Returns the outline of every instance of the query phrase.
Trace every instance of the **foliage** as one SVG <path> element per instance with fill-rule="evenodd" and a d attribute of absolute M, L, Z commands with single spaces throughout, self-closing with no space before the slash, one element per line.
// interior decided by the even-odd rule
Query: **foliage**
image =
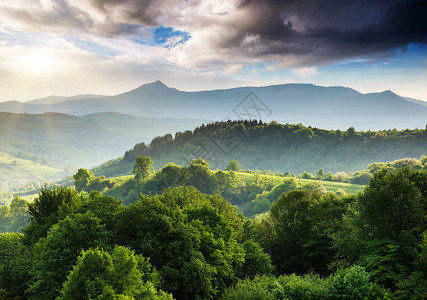
<path fill-rule="evenodd" d="M 329 299 L 329 290 L 330 286 L 328 281 L 315 274 L 307 274 L 303 276 L 298 276 L 294 274 L 277 277 L 276 286 L 273 291 L 277 298 L 278 299 L 310 299 L 314 300 L 321 299 Z"/>
<path fill-rule="evenodd" d="M 422 232 L 426 231 L 425 213 L 427 173 L 423 171 L 418 171 L 407 168 L 396 170 L 384 169 L 377 171 L 363 193 L 358 196 L 354 208 L 347 217 L 347 221 L 340 232 L 334 233 L 334 243 L 339 252 L 339 256 L 352 262 L 356 262 L 372 273 L 372 278 L 377 282 L 392 290 L 396 290 L 398 282 L 407 277 L 409 272 L 414 269 L 413 264 L 416 259 L 416 252 L 422 239 Z"/>
<path fill-rule="evenodd" d="M 322 278 L 319 276 L 311 273 L 300 276 L 293 274 L 276 277 L 256 277 L 253 279 L 247 279 L 239 281 L 236 285 L 228 289 L 224 294 L 223 299 L 306 299 L 310 300 L 327 299 L 376 299 L 374 298 L 382 299 L 387 294 L 385 291 L 375 290 L 376 286 L 369 281 L 369 274 L 360 267 L 356 266 L 347 269 L 341 270 L 327 278 Z"/>
<path fill-rule="evenodd" d="M 328 273 L 327 265 L 334 260 L 335 252 L 331 249 L 332 241 L 330 234 L 340 228 L 342 219 L 347 209 L 347 201 L 338 198 L 332 194 L 323 195 L 315 191 L 305 190 L 293 191 L 281 196 L 273 205 L 269 214 L 262 219 L 257 227 L 258 234 L 258 239 L 263 247 L 271 256 L 274 265 L 279 274 L 296 272 L 295 273 L 302 274 L 311 270 L 322 273 Z"/>
<path fill-rule="evenodd" d="M 206 145 L 206 155 L 198 157 L 219 168 L 224 169 L 230 160 L 236 160 L 243 169 L 255 169 L 297 173 L 307 172 L 315 173 L 321 168 L 334 173 L 342 171 L 351 172 L 361 169 L 370 163 L 400 159 L 406 157 L 419 157 L 426 154 L 427 142 L 427 135 L 424 129 L 405 130 L 401 131 L 393 130 L 359 132 L 355 131 L 325 130 L 307 127 L 300 124 L 279 124 L 275 122 L 265 123 L 256 120 L 250 121 L 236 121 L 216 122 L 200 126 L 193 131 L 177 132 L 173 138 L 170 134 L 154 138 L 149 145 L 137 144 L 134 148 L 127 151 L 124 158 L 115 161 L 101 169 L 97 169 L 97 175 L 113 176 L 123 174 L 123 168 L 127 168 L 127 173 L 131 172 L 132 166 L 128 163 L 134 161 L 139 156 L 150 156 L 154 162 L 154 167 L 159 168 L 169 162 L 184 165 L 189 164 L 188 153 L 199 146 L 214 131 L 227 137 L 227 133 L 237 130 L 244 134 L 245 138 L 231 153 L 226 154 L 216 151 L 215 144 L 210 148 Z M 367 184 L 370 176 L 369 172 L 356 175 L 354 183 Z M 426 167 L 420 162 L 417 167 Z M 115 168 L 120 173 L 112 173 Z"/>
<path fill-rule="evenodd" d="M 427 293 L 427 232 L 425 218 L 427 207 L 427 174 L 425 170 L 406 167 L 420 165 L 418 161 L 393 162 L 395 167 L 379 168 L 372 166 L 367 172 L 373 176 L 363 193 L 348 196 L 325 192 L 324 188 L 334 186 L 335 190 L 349 184 L 321 182 L 317 179 L 297 179 L 289 174 L 274 174 L 270 171 L 211 171 L 205 159 L 195 159 L 185 168 L 170 163 L 140 182 L 131 176 L 109 179 L 93 178 L 85 188 L 96 182 L 108 181 L 114 184 L 112 188 L 78 194 L 73 188 L 45 186 L 33 203 L 27 204 L 31 223 L 22 234 L 0 234 L 0 298 L 33 299 L 54 299 L 59 296 L 65 299 L 95 298 L 102 299 L 171 299 L 172 295 L 178 299 L 324 299 L 424 299 Z M 11 215 L 19 223 L 25 216 L 25 201 L 18 198 L 0 209 L 0 224 L 12 224 Z M 246 220 L 230 202 L 253 205 L 251 209 L 271 205 L 270 211 Z M 119 191 L 123 197 L 135 192 L 139 200 L 125 207 L 121 201 L 106 194 Z M 307 130 L 300 132 L 302 138 L 313 139 L 316 134 Z M 159 139 L 158 143 L 164 146 L 170 142 Z M 228 196 L 231 201 L 226 201 L 218 193 Z M 192 186 L 198 186 L 208 194 L 204 194 Z M 318 174 L 323 179 L 333 175 Z M 161 189 L 161 193 L 150 193 Z"/>
<path fill-rule="evenodd" d="M 29 267 L 31 263 L 31 257 L 30 253 L 31 251 L 29 247 L 23 244 L 22 239 L 22 234 L 16 233 L 2 233 L 0 236 L 0 298 L 5 299 L 13 298 L 18 299 L 24 299 L 24 295 L 26 288 L 26 283 L 29 279 Z"/>
<path fill-rule="evenodd" d="M 354 266 L 343 270 L 339 270 L 331 279 L 330 295 L 330 299 L 366 299 L 370 294 L 373 288 L 369 280 L 370 275 L 363 268 L 358 266 Z"/>
<path fill-rule="evenodd" d="M 11 202 L 9 206 L 0 206 L 0 233 L 5 232 L 21 232 L 22 230 L 28 223 L 27 202 L 19 197 L 20 196 L 15 196 Z"/>
<path fill-rule="evenodd" d="M 108 234 L 104 226 L 100 221 L 89 212 L 85 214 L 77 214 L 72 217 L 67 217 L 51 228 L 45 238 L 41 238 L 34 247 L 34 255 L 32 275 L 33 279 L 29 289 L 29 293 L 33 299 L 53 299 L 58 296 L 61 289 L 62 284 L 65 280 L 66 276 L 77 262 L 77 258 L 81 251 L 97 247 L 106 247 Z"/>
<path fill-rule="evenodd" d="M 84 190 L 86 186 L 90 183 L 93 178 L 94 180 L 94 174 L 86 169 L 80 168 L 77 172 L 77 173 L 73 175 L 74 184 L 76 188 L 79 192 Z"/>
<path fill-rule="evenodd" d="M 270 255 L 266 254 L 263 250 L 260 245 L 252 240 L 248 240 L 243 243 L 243 247 L 245 254 L 245 260 L 242 271 L 243 273 L 243 278 L 248 278 L 252 279 L 256 276 L 261 275 L 271 275 L 273 272 L 273 264 L 272 266 Z"/>
<path fill-rule="evenodd" d="M 64 186 L 60 187 L 55 186 L 51 187 L 45 186 L 40 192 L 38 196 L 32 203 L 28 203 L 28 210 L 30 223 L 28 227 L 24 230 L 26 243 L 35 244 L 40 238 L 45 237 L 50 227 L 55 224 L 66 216 L 81 203 L 81 199 L 75 190 Z"/>
<path fill-rule="evenodd" d="M 159 271 L 163 279 L 163 288 L 179 299 L 219 295 L 231 284 L 237 281 L 237 278 L 247 272 L 248 276 L 256 271 L 248 265 L 244 268 L 245 258 L 245 249 L 240 245 L 238 240 L 243 224 L 243 219 L 231 205 L 218 196 L 203 195 L 194 188 L 190 187 L 180 187 L 166 190 L 162 195 L 152 196 L 142 196 L 138 202 L 130 205 L 117 214 L 115 227 L 113 231 L 117 244 L 127 245 L 136 251 L 149 257 L 151 262 Z M 248 246 L 248 262 L 259 260 L 268 264 L 268 258 L 256 245 Z M 266 270 L 271 269 L 267 264 Z"/>
<path fill-rule="evenodd" d="M 90 299 L 110 297 L 115 298 L 120 296 L 127 297 L 158 299 L 156 290 L 151 280 L 158 282 L 158 275 L 156 271 L 144 257 L 135 254 L 132 250 L 120 246 L 116 246 L 111 254 L 101 249 L 91 249 L 82 252 L 81 256 L 79 257 L 76 265 L 68 276 L 61 291 L 61 299 Z"/>
<path fill-rule="evenodd" d="M 236 172 L 240 171 L 241 168 L 240 167 L 239 163 L 235 160 L 231 160 L 228 164 L 225 169 L 227 171 L 236 171 Z"/>
<path fill-rule="evenodd" d="M 148 175 L 152 168 L 152 161 L 150 157 L 146 156 L 141 156 L 136 158 L 134 166 L 132 172 L 135 176 L 136 181 L 141 181 L 147 178 Z"/>
<path fill-rule="evenodd" d="M 247 279 L 240 281 L 234 286 L 226 291 L 221 299 L 228 300 L 239 300 L 243 299 L 254 300 L 273 300 L 277 299 L 274 294 L 271 290 L 274 285 L 274 277 L 258 277 L 258 276 L 253 279 Z"/>

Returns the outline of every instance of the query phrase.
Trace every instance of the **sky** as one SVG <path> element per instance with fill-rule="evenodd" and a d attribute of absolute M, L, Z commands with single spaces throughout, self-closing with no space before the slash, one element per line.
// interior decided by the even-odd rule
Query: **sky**
<path fill-rule="evenodd" d="M 168 86 L 187 91 L 204 90 L 242 86 L 258 86 L 288 83 L 311 83 L 324 86 L 347 86 L 364 93 L 390 90 L 400 95 L 427 101 L 427 1 L 380 0 L 120 0 L 0 0 L 0 101 L 14 100 L 25 101 L 52 95 L 68 96 L 82 94 L 114 95 L 133 89 L 145 83 L 160 80 Z"/>

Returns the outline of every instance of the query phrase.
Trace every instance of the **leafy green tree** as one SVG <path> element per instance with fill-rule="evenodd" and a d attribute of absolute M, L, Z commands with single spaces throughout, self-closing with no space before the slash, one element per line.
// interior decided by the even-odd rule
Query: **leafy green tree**
<path fill-rule="evenodd" d="M 320 168 L 316 174 L 316 178 L 320 180 L 322 179 L 322 178 L 325 174 L 323 169 L 321 167 L 321 170 Z"/>
<path fill-rule="evenodd" d="M 111 196 L 105 196 L 98 192 L 94 191 L 89 194 L 89 198 L 81 203 L 76 209 L 73 213 L 76 214 L 84 214 L 88 212 L 92 213 L 96 217 L 100 219 L 102 224 L 105 224 L 107 230 L 111 230 L 113 228 L 115 220 L 115 214 L 119 212 L 122 206 L 122 202 Z"/>
<path fill-rule="evenodd" d="M 187 175 L 187 179 L 186 183 L 194 187 L 203 192 L 209 193 L 213 193 L 218 187 L 218 183 L 213 175 L 211 169 L 210 171 L 209 165 L 205 160 L 201 159 L 194 159 L 190 161 L 189 167 L 186 169 Z"/>
<path fill-rule="evenodd" d="M 19 197 L 20 196 L 15 196 L 11 202 L 10 205 L 10 209 L 9 216 L 10 220 L 9 231 L 13 232 L 17 232 L 20 231 L 27 225 L 29 216 L 27 212 L 27 202 Z"/>
<path fill-rule="evenodd" d="M 201 298 L 217 296 L 221 294 L 226 287 L 236 282 L 242 270 L 245 257 L 244 249 L 237 241 L 243 225 L 243 218 L 238 214 L 237 210 L 219 196 L 210 196 L 202 194 L 192 187 L 180 187 L 172 189 L 165 190 L 163 194 L 155 196 L 143 196 L 135 203 L 130 205 L 117 214 L 114 235 L 117 244 L 129 246 L 137 252 L 151 258 L 151 263 L 158 269 L 163 279 L 163 289 L 173 293 L 177 299 Z"/>
<path fill-rule="evenodd" d="M 28 291 L 31 299 L 54 299 L 59 295 L 62 285 L 72 268 L 76 263 L 78 257 L 82 250 L 99 247 L 106 247 L 108 234 L 105 228 L 105 225 L 101 224 L 100 219 L 95 217 L 89 212 L 85 214 L 77 214 L 71 217 L 67 217 L 51 228 L 46 237 L 39 240 L 34 248 L 33 271 L 33 278 Z"/>
<path fill-rule="evenodd" d="M 153 165 L 151 158 L 147 156 L 140 156 L 136 158 L 134 166 L 132 172 L 135 176 L 135 180 L 139 182 L 145 180 L 148 176 L 152 168 L 152 163 Z"/>
<path fill-rule="evenodd" d="M 273 286 L 276 279 L 277 278 L 264 276 L 260 277 L 257 276 L 253 279 L 247 279 L 240 281 L 235 285 L 227 290 L 223 295 L 222 299 L 227 300 L 239 300 L 243 299 L 254 300 L 274 300 L 278 299 L 274 293 L 271 289 L 271 286 Z"/>
<path fill-rule="evenodd" d="M 347 209 L 347 205 L 346 201 L 339 199 L 333 194 L 323 195 L 315 191 L 305 190 L 299 190 L 283 194 L 272 206 L 269 214 L 263 218 L 257 226 L 257 233 L 258 239 L 265 250 L 270 253 L 273 264 L 279 274 L 290 273 L 294 273 L 302 274 L 311 270 L 324 274 L 328 272 L 327 265 L 335 260 L 335 250 L 332 249 L 332 240 L 329 234 L 340 228 L 343 217 Z"/>
<path fill-rule="evenodd" d="M 30 279 L 29 270 L 31 263 L 31 249 L 22 243 L 22 234 L 16 233 L 4 233 L 0 235 L 0 299 L 24 299 L 25 290 L 27 289 L 26 282 Z"/>
<path fill-rule="evenodd" d="M 398 289 L 395 294 L 397 299 L 409 299 L 414 300 L 427 298 L 427 229 L 423 234 L 423 239 L 420 244 L 417 253 L 414 263 L 414 268 L 412 273 L 408 277 L 402 278 L 398 283 Z"/>
<path fill-rule="evenodd" d="M 9 229 L 9 224 L 10 220 L 9 216 L 10 208 L 8 205 L 0 205 L 0 233 L 9 232 L 8 227 Z"/>
<path fill-rule="evenodd" d="M 358 199 L 357 206 L 359 212 L 358 223 L 359 229 L 366 232 L 369 239 L 389 239 L 396 242 L 399 246 L 407 249 L 412 248 L 420 242 L 421 234 L 424 230 L 424 224 L 423 197 L 421 192 L 411 178 L 410 174 L 414 172 L 408 169 L 401 169 L 403 170 L 393 171 L 383 170 L 376 173 L 374 177 Z M 427 180 L 427 173 L 424 173 L 424 180 Z"/>
<path fill-rule="evenodd" d="M 116 244 L 128 246 L 135 250 L 137 254 L 143 254 L 151 259 L 151 263 L 158 269 L 164 281 L 163 288 L 168 291 L 173 293 L 176 298 L 182 298 L 207 297 L 211 291 L 211 278 L 213 274 L 213 269 L 205 261 L 202 254 L 198 250 L 198 240 L 196 232 L 188 225 L 184 224 L 185 217 L 180 210 L 170 208 L 160 202 L 158 198 L 144 197 L 137 202 L 126 207 L 116 215 L 114 234 Z"/>
<path fill-rule="evenodd" d="M 228 164 L 225 169 L 227 171 L 232 171 L 239 172 L 241 168 L 240 167 L 239 163 L 235 160 L 231 160 Z"/>
<path fill-rule="evenodd" d="M 148 260 L 141 256 L 135 255 L 133 251 L 124 247 L 116 246 L 111 255 L 103 250 L 97 249 L 91 249 L 83 251 L 71 273 L 68 275 L 67 280 L 64 284 L 61 293 L 62 299 L 92 299 L 105 298 L 132 297 L 138 299 L 142 297 L 152 299 L 160 299 L 152 281 L 158 283 L 159 276 L 157 272 L 153 269 Z M 161 292 L 162 299 L 173 298 Z"/>
<path fill-rule="evenodd" d="M 373 176 L 372 174 L 367 171 L 363 171 L 357 173 L 350 179 L 351 183 L 364 185 L 368 184 L 371 179 Z"/>
<path fill-rule="evenodd" d="M 301 174 L 301 178 L 306 179 L 315 179 L 316 177 L 308 172 L 306 171 L 305 171 Z"/>
<path fill-rule="evenodd" d="M 368 299 L 369 295 L 370 295 L 373 288 L 372 284 L 369 281 L 370 277 L 369 273 L 365 271 L 362 267 L 358 266 L 354 266 L 347 269 L 340 270 L 332 277 L 330 291 L 330 299 Z"/>
<path fill-rule="evenodd" d="M 29 220 L 30 222 L 29 226 L 24 229 L 24 238 L 27 243 L 31 244 L 35 244 L 40 238 L 45 237 L 50 227 L 67 216 L 71 212 L 81 203 L 81 199 L 78 194 L 74 189 L 65 187 L 51 187 L 45 186 L 40 192 L 38 196 L 32 203 L 28 203 L 28 212 L 30 216 Z"/>
<path fill-rule="evenodd" d="M 309 273 L 301 276 L 295 274 L 279 276 L 276 281 L 276 285 L 271 287 L 272 291 L 276 295 L 276 299 L 306 299 L 308 300 L 329 299 L 329 284 L 328 280 L 322 278 L 316 274 Z"/>
<path fill-rule="evenodd" d="M 364 267 L 375 281 L 380 284 L 387 287 L 394 287 L 395 283 L 403 279 L 403 276 L 407 274 L 408 269 L 399 259 L 399 245 L 390 240 L 376 240 L 369 241 L 367 245 L 369 249 L 369 251 L 361 255 L 358 261 L 358 263 Z"/>
<path fill-rule="evenodd" d="M 84 190 L 86 186 L 88 186 L 91 181 L 95 178 L 94 174 L 86 169 L 82 168 L 80 168 L 77 172 L 77 173 L 73 175 L 74 184 L 78 192 L 79 191 L 80 192 Z"/>
<path fill-rule="evenodd" d="M 357 198 L 355 207 L 341 231 L 334 235 L 334 243 L 339 252 L 339 256 L 352 262 L 356 262 L 373 274 L 373 280 L 394 291 L 397 287 L 398 282 L 403 278 L 407 277 L 416 256 L 416 250 L 422 238 L 422 233 L 425 229 L 425 208 L 423 204 L 427 196 L 424 189 L 427 179 L 427 173 L 406 168 L 396 170 L 389 170 L 385 169 L 377 171 L 367 187 Z"/>
<path fill-rule="evenodd" d="M 270 255 L 266 254 L 263 250 L 260 245 L 252 240 L 248 240 L 243 243 L 243 248 L 245 252 L 245 261 L 243 267 L 243 278 L 249 278 L 253 279 L 256 276 L 271 275 L 273 272 L 273 264 L 272 266 Z"/>
<path fill-rule="evenodd" d="M 155 192 L 162 192 L 164 189 L 181 185 L 185 179 L 184 168 L 173 163 L 168 163 L 159 171 L 156 174 L 153 179 L 156 183 Z"/>

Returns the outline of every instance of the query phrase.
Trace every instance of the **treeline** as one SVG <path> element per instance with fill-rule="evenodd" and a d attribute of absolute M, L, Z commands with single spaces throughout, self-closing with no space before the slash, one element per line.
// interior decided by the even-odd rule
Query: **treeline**
<path fill-rule="evenodd" d="M 364 185 L 369 183 L 375 172 L 382 168 L 393 170 L 408 168 L 419 170 L 427 169 L 427 157 L 423 156 L 420 160 L 416 159 L 402 159 L 387 163 L 374 163 L 369 165 L 367 169 L 353 173 L 338 172 L 334 175 L 330 172 L 326 173 L 321 169 L 314 175 L 305 171 L 301 174 L 297 175 L 286 172 L 278 172 L 274 173 L 269 170 L 265 171 L 241 170 L 239 162 L 233 160 L 229 162 L 224 171 L 220 170 L 215 171 L 211 170 L 208 162 L 202 159 L 193 159 L 186 168 L 169 162 L 163 168 L 153 171 L 153 163 L 149 157 L 143 156 L 137 158 L 133 168 L 134 178 L 128 178 L 121 183 L 116 179 L 108 179 L 103 176 L 95 177 L 94 173 L 81 168 L 74 176 L 77 189 L 85 192 L 97 191 L 123 199 L 125 204 L 132 203 L 136 201 L 140 193 L 161 193 L 165 188 L 186 185 L 195 187 L 204 193 L 213 194 L 219 194 L 232 203 L 239 206 L 239 210 L 243 211 L 247 218 L 268 211 L 273 203 L 281 193 L 286 192 L 299 188 L 315 189 L 322 193 L 326 193 L 326 189 L 322 183 L 313 182 L 302 185 L 297 182 L 296 178 L 359 184 Z M 262 175 L 274 175 L 283 178 L 280 184 L 275 184 Z M 243 181 L 235 174 L 239 172 L 251 174 L 250 180 Z M 338 190 L 338 194 L 345 194 L 345 190 Z"/>
<path fill-rule="evenodd" d="M 106 195 L 113 196 L 124 200 L 125 205 L 135 202 L 138 198 L 140 194 L 160 194 L 166 189 L 171 187 L 186 186 L 193 186 L 203 193 L 212 194 L 218 194 L 225 198 L 233 205 L 240 205 L 249 202 L 262 193 L 271 193 L 269 205 L 263 205 L 263 212 L 267 211 L 273 202 L 281 193 L 290 191 L 299 187 L 294 175 L 280 175 L 284 178 L 281 183 L 277 185 L 268 180 L 263 176 L 259 174 L 251 174 L 250 179 L 246 181 L 240 180 L 236 174 L 240 167 L 237 161 L 230 161 L 225 171 L 219 170 L 215 171 L 211 170 L 208 163 L 202 159 L 193 159 L 187 167 L 180 166 L 170 162 L 157 171 L 153 171 L 151 158 L 145 156 L 138 157 L 134 165 L 133 172 L 136 176 L 128 178 L 121 183 L 118 183 L 116 178 L 110 179 L 103 176 L 95 177 L 93 173 L 85 169 L 80 169 L 73 177 L 77 190 L 86 192 L 99 191 Z M 322 192 L 327 192 L 322 185 L 304 185 L 313 189 L 321 189 Z M 252 205 L 244 211 L 246 216 L 252 216 Z"/>
<path fill-rule="evenodd" d="M 45 156 L 41 156 L 34 154 L 29 154 L 21 152 L 19 152 L 17 153 L 12 155 L 15 157 L 32 161 L 35 163 L 37 163 L 48 166 L 57 168 L 61 168 L 60 167 L 59 165 L 52 162 L 46 157 Z"/>
<path fill-rule="evenodd" d="M 427 171 L 407 168 L 396 170 L 380 169 L 363 192 L 357 195 L 343 196 L 306 189 L 280 193 L 269 212 L 254 219 L 247 219 L 219 195 L 205 195 L 195 188 L 185 186 L 166 189 L 161 195 L 141 195 L 135 203 L 125 206 L 114 197 L 102 195 L 98 192 L 78 194 L 75 189 L 63 187 L 44 187 L 34 202 L 28 204 L 29 224 L 21 234 L 0 234 L 0 298 L 13 299 L 226 299 L 425 299 L 427 295 L 427 223 Z M 147 160 L 140 160 L 141 168 L 135 168 L 137 180 L 142 180 L 149 165 Z"/>
<path fill-rule="evenodd" d="M 352 127 L 345 131 L 335 130 L 324 130 L 301 125 L 281 124 L 274 122 L 266 123 L 255 121 L 236 121 L 218 122 L 200 126 L 193 131 L 177 132 L 174 137 L 170 134 L 154 138 L 149 145 L 142 143 L 136 144 L 133 149 L 127 151 L 122 158 L 111 161 L 93 170 L 96 175 L 115 176 L 129 173 L 136 158 L 140 156 L 150 156 L 154 162 L 154 166 L 158 168 L 169 162 L 185 165 L 195 158 L 201 158 L 207 161 L 213 169 L 223 169 L 231 159 L 239 161 L 243 169 L 250 169 L 271 170 L 275 172 L 289 172 L 298 174 L 306 171 L 314 174 L 321 168 L 334 173 L 342 171 L 349 172 L 360 170 L 370 163 L 391 161 L 406 157 L 420 157 L 427 154 L 427 134 L 425 129 L 405 130 L 401 131 L 393 130 L 358 132 Z"/>

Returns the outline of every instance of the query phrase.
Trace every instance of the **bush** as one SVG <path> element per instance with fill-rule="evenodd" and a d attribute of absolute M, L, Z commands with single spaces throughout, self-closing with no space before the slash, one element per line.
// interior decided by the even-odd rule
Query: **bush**
<path fill-rule="evenodd" d="M 228 289 L 223 295 L 222 299 L 227 300 L 243 300 L 241 299 L 250 300 L 275 300 L 276 298 L 271 291 L 274 286 L 275 277 L 256 277 L 252 280 L 246 279 L 247 280 L 240 281 L 233 287 Z"/>
<path fill-rule="evenodd" d="M 367 299 L 371 292 L 373 288 L 372 284 L 369 281 L 370 276 L 362 267 L 358 266 L 352 266 L 352 267 L 345 269 L 340 270 L 332 276 L 331 280 L 330 289 L 330 299 Z"/>
<path fill-rule="evenodd" d="M 317 178 L 315 176 L 311 174 L 306 171 L 305 171 L 301 174 L 301 178 L 306 179 L 313 179 Z"/>
<path fill-rule="evenodd" d="M 280 276 L 277 281 L 276 286 L 273 292 L 276 296 L 276 299 L 305 299 L 309 300 L 328 299 L 328 281 L 315 274 L 309 274 L 302 276 L 298 276 L 293 274 L 291 275 Z"/>

